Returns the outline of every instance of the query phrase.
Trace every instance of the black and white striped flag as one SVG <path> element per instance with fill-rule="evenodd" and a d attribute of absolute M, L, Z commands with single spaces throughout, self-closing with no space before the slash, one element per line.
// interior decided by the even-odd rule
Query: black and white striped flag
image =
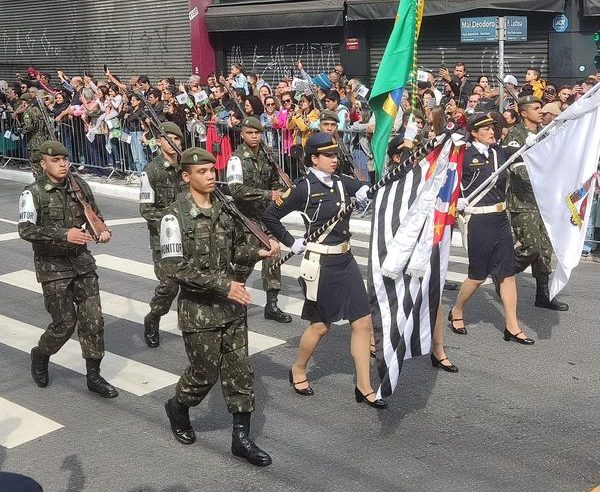
<path fill-rule="evenodd" d="M 450 252 L 451 226 L 455 219 L 456 201 L 458 197 L 463 151 L 449 142 L 441 149 L 437 149 L 402 178 L 379 190 L 374 200 L 368 283 L 376 345 L 378 349 L 378 371 L 381 382 L 377 398 L 389 396 L 397 385 L 404 360 L 420 355 L 428 354 L 431 350 L 431 340 L 447 270 Z M 390 274 L 390 265 L 394 265 L 398 274 Z M 419 223 L 418 216 L 424 217 Z"/>

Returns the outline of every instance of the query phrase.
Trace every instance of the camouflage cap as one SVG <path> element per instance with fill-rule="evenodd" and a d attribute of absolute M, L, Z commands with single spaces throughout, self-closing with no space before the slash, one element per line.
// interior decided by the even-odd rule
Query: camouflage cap
<path fill-rule="evenodd" d="M 259 119 L 255 117 L 251 116 L 244 118 L 241 124 L 242 127 L 245 127 L 255 129 L 262 132 L 263 131 L 263 127 Z"/>
<path fill-rule="evenodd" d="M 53 156 L 68 156 L 68 152 L 65 146 L 61 142 L 54 140 L 47 140 L 42 142 L 40 146 L 40 152 L 42 155 Z"/>
<path fill-rule="evenodd" d="M 540 105 L 543 104 L 541 99 L 537 97 L 530 95 L 528 96 L 522 97 L 517 100 L 517 103 L 518 107 L 521 107 L 532 104 L 539 103 Z"/>
<path fill-rule="evenodd" d="M 215 157 L 209 152 L 201 148 L 197 147 L 192 147 L 184 151 L 181 156 L 181 165 L 199 165 L 212 164 L 216 163 Z"/>
<path fill-rule="evenodd" d="M 172 122 L 166 122 L 161 125 L 162 130 L 167 133 L 175 135 L 182 139 L 184 138 L 181 130 L 180 127 L 176 124 Z"/>
<path fill-rule="evenodd" d="M 326 109 L 321 112 L 320 117 L 320 121 L 333 121 L 337 123 L 339 123 L 339 118 L 336 112 L 329 110 Z"/>
<path fill-rule="evenodd" d="M 34 95 L 29 92 L 25 92 L 25 93 L 21 95 L 20 100 L 23 101 L 31 103 L 33 101 Z"/>

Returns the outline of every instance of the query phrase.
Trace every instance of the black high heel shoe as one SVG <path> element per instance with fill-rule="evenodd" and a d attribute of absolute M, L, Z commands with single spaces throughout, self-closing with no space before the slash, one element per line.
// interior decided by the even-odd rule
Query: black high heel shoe
<path fill-rule="evenodd" d="M 450 326 L 453 332 L 457 334 L 466 335 L 467 333 L 466 327 L 458 328 L 454 327 L 454 322 L 461 321 L 463 321 L 463 319 L 454 319 L 452 314 L 452 310 L 450 310 L 448 316 L 448 321 L 450 322 Z"/>
<path fill-rule="evenodd" d="M 359 403 L 364 401 L 371 407 L 378 409 L 384 409 L 387 407 L 387 403 L 382 399 L 377 399 L 372 402 L 367 399 L 368 396 L 375 393 L 375 391 L 371 392 L 364 396 L 361 391 L 355 386 L 355 393 L 356 401 Z"/>
<path fill-rule="evenodd" d="M 527 337 L 525 338 L 520 338 L 517 336 L 523 332 L 521 331 L 520 330 L 517 334 L 513 334 L 509 332 L 507 328 L 505 328 L 504 333 L 504 340 L 507 341 L 512 341 L 510 340 L 526 345 L 531 345 L 535 343 L 535 341 L 534 340 Z"/>
<path fill-rule="evenodd" d="M 293 376 L 292 369 L 290 369 L 289 372 L 289 381 L 293 388 L 296 393 L 302 396 L 310 396 L 314 395 L 314 391 L 309 385 L 307 388 L 301 389 L 296 388 L 296 384 L 301 384 L 308 381 L 307 379 L 303 380 L 304 381 L 294 382 L 293 380 Z"/>
<path fill-rule="evenodd" d="M 451 363 L 449 364 L 451 365 L 445 365 L 440 362 L 444 361 L 449 359 L 447 357 L 443 358 L 444 359 L 439 360 L 435 357 L 433 353 L 431 353 L 430 356 L 431 362 L 433 367 L 438 367 L 448 372 L 454 373 L 458 372 L 458 368 Z"/>

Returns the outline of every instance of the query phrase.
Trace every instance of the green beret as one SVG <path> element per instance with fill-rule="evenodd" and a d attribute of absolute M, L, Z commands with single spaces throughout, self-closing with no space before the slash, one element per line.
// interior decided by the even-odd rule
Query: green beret
<path fill-rule="evenodd" d="M 329 110 L 326 109 L 321 112 L 320 117 L 320 121 L 333 121 L 337 123 L 339 123 L 339 118 L 336 112 Z"/>
<path fill-rule="evenodd" d="M 22 94 L 20 98 L 21 101 L 30 102 L 32 102 L 33 98 L 33 94 L 29 93 L 31 92 L 27 92 L 23 94 Z"/>
<path fill-rule="evenodd" d="M 209 152 L 201 148 L 197 147 L 192 147 L 184 151 L 181 156 L 181 165 L 199 165 L 212 164 L 216 163 L 215 157 Z"/>
<path fill-rule="evenodd" d="M 184 138 L 181 130 L 179 126 L 176 124 L 172 122 L 166 122 L 161 125 L 162 130 L 167 133 L 175 135 L 182 139 Z"/>
<path fill-rule="evenodd" d="M 528 96 L 522 97 L 517 100 L 517 104 L 519 107 L 537 103 L 542 104 L 543 104 L 540 98 L 530 95 Z"/>
<path fill-rule="evenodd" d="M 252 128 L 262 132 L 263 131 L 263 127 L 259 119 L 255 117 L 251 116 L 244 118 L 241 124 L 242 127 Z"/>
<path fill-rule="evenodd" d="M 68 157 L 68 152 L 64 145 L 60 142 L 55 140 L 47 140 L 42 142 L 40 146 L 40 151 L 42 155 L 53 156 L 63 156 Z"/>

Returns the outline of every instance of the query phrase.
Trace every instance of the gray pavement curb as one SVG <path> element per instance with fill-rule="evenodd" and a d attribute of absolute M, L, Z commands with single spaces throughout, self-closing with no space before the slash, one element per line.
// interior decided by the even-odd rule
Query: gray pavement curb
<path fill-rule="evenodd" d="M 84 177 L 94 193 L 100 196 L 123 199 L 130 201 L 137 201 L 139 197 L 138 185 L 115 184 L 95 181 Z M 24 171 L 8 169 L 0 169 L 0 179 L 26 184 L 33 183 L 33 177 L 29 171 Z M 353 233 L 360 234 L 370 234 L 371 226 L 370 216 L 364 219 L 352 217 L 350 223 L 350 228 Z M 303 226 L 303 221 L 300 213 L 294 212 L 286 217 L 283 221 L 286 224 L 297 226 Z"/>

